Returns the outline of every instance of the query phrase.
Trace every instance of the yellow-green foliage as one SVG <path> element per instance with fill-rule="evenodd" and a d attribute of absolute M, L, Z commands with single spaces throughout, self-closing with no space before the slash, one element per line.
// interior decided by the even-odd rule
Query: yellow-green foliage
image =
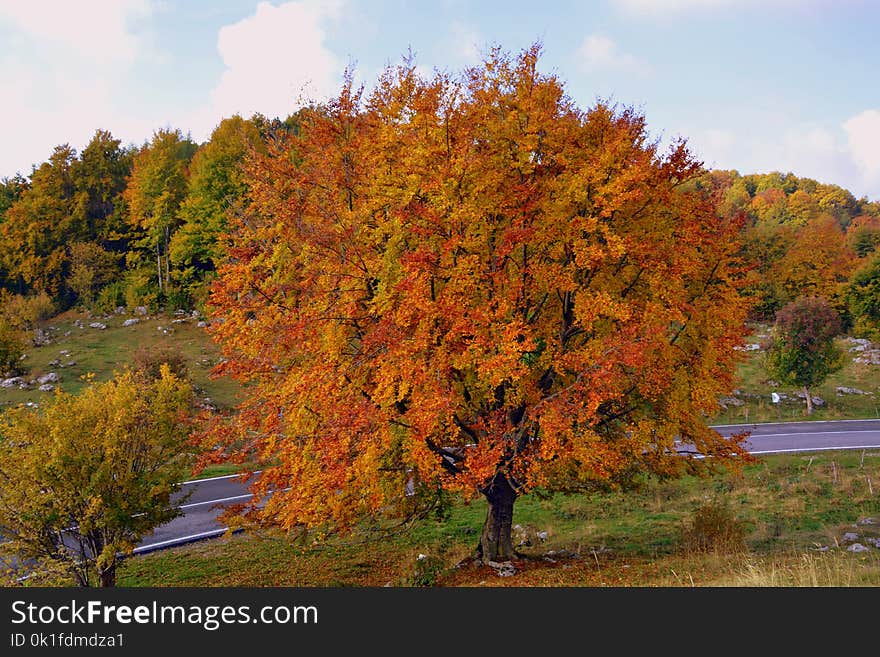
<path fill-rule="evenodd" d="M 24 352 L 24 343 L 20 331 L 18 331 L 4 318 L 0 317 L 0 374 L 4 375 L 8 374 L 12 375 L 20 372 L 20 361 L 21 357 Z"/>
<path fill-rule="evenodd" d="M 52 564 L 81 585 L 113 585 L 118 553 L 132 550 L 146 533 L 177 515 L 169 502 L 184 472 L 192 389 L 165 366 L 156 380 L 148 381 L 127 371 L 106 382 L 87 386 L 79 396 L 60 392 L 40 409 L 20 407 L 6 412 L 0 420 L 0 526 L 8 540 L 0 549 L 22 558 Z"/>
<path fill-rule="evenodd" d="M 7 321 L 12 328 L 23 331 L 34 329 L 40 323 L 54 314 L 55 308 L 51 297 L 43 291 L 29 296 L 14 295 L 4 291 L 0 297 L 0 316 Z"/>

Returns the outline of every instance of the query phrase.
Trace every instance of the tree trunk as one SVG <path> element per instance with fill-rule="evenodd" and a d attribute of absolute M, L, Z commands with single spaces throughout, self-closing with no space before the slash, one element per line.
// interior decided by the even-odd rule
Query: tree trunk
<path fill-rule="evenodd" d="M 162 289 L 162 274 L 161 261 L 161 257 L 159 249 L 159 245 L 157 242 L 156 252 L 157 250 L 157 266 L 158 284 L 160 293 Z"/>
<path fill-rule="evenodd" d="M 514 556 L 514 551 L 511 536 L 514 503 L 516 498 L 516 493 L 504 473 L 498 473 L 483 491 L 488 503 L 488 508 L 486 520 L 484 524 L 477 553 L 483 563 L 510 561 Z"/>
<path fill-rule="evenodd" d="M 804 389 L 806 404 L 806 409 L 807 415 L 811 415 L 813 411 L 813 405 L 811 395 L 809 390 L 805 385 Z"/>
<path fill-rule="evenodd" d="M 116 562 L 102 569 L 98 569 L 99 587 L 114 587 L 116 578 Z"/>

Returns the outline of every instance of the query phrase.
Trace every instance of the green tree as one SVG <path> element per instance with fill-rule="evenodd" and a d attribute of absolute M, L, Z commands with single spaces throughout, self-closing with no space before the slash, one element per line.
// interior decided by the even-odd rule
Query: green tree
<path fill-rule="evenodd" d="M 66 144 L 55 148 L 51 157 L 33 172 L 29 186 L 6 212 L 6 220 L 0 226 L 0 262 L 9 275 L 8 287 L 20 293 L 31 291 L 44 291 L 53 296 L 58 295 L 62 288 L 67 244 L 72 241 L 87 239 L 87 232 L 73 210 L 75 190 L 71 169 L 77 152 Z"/>
<path fill-rule="evenodd" d="M 0 421 L 0 531 L 7 540 L 0 549 L 23 560 L 36 560 L 43 568 L 69 576 L 80 586 L 113 586 L 120 553 L 130 552 L 151 530 L 180 514 L 171 497 L 178 490 L 187 460 L 183 457 L 188 439 L 188 418 L 192 404 L 192 389 L 165 368 L 159 379 L 149 382 L 128 371 L 105 383 L 89 385 L 79 397 L 61 392 L 40 411 L 23 407 L 5 412 Z"/>
<path fill-rule="evenodd" d="M 819 297 L 802 297 L 783 307 L 777 314 L 775 324 L 771 332 L 771 342 L 765 356 L 765 367 L 772 377 L 784 384 L 801 386 L 805 394 L 807 415 L 812 414 L 813 407 L 810 389 L 824 382 L 828 375 L 840 369 L 842 362 L 841 353 L 834 343 L 834 338 L 840 333 L 841 325 L 839 316 L 826 299 Z"/>
<path fill-rule="evenodd" d="M 4 221 L 6 212 L 20 197 L 23 192 L 27 189 L 29 185 L 26 179 L 17 174 L 16 176 L 0 178 L 0 222 Z"/>
<path fill-rule="evenodd" d="M 875 253 L 852 276 L 846 288 L 845 297 L 855 332 L 873 339 L 880 337 L 880 254 Z"/>
<path fill-rule="evenodd" d="M 119 256 L 102 248 L 97 242 L 77 242 L 70 245 L 68 251 L 69 265 L 68 286 L 78 301 L 83 307 L 92 308 L 95 301 L 95 295 L 99 290 L 119 275 Z"/>
<path fill-rule="evenodd" d="M 179 213 L 180 206 L 186 196 L 188 167 L 198 145 L 182 135 L 179 130 L 164 129 L 155 132 L 151 142 L 140 150 L 134 158 L 132 172 L 125 193 L 130 224 L 138 232 L 138 238 L 134 244 L 146 262 L 151 259 L 155 262 L 156 279 L 159 292 L 166 291 L 171 279 L 169 249 L 172 236 L 180 224 Z"/>
<path fill-rule="evenodd" d="M 217 262 L 223 257 L 226 248 L 220 239 L 227 229 L 227 217 L 229 212 L 243 212 L 247 204 L 246 196 L 248 188 L 240 168 L 252 151 L 264 153 L 265 149 L 260 133 L 255 124 L 236 115 L 222 121 L 212 134 L 210 141 L 201 147 L 194 157 L 191 165 L 187 196 L 181 206 L 179 216 L 182 224 L 171 240 L 170 249 L 171 261 L 180 271 L 180 280 L 191 283 L 203 280 L 207 273 L 215 270 Z"/>
<path fill-rule="evenodd" d="M 122 198 L 132 166 L 133 151 L 122 147 L 120 140 L 114 138 L 108 131 L 98 130 L 72 166 L 71 174 L 75 188 L 74 211 L 85 226 L 86 234 L 93 239 L 104 241 L 111 241 L 119 231 L 124 231 L 122 211 L 124 204 Z"/>

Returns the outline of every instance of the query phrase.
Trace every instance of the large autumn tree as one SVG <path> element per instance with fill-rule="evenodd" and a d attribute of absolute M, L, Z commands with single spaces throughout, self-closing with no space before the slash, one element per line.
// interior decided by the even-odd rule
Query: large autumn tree
<path fill-rule="evenodd" d="M 531 489 L 576 491 L 619 485 L 646 471 L 671 476 L 727 461 L 676 456 L 677 438 L 716 458 L 744 453 L 736 440 L 722 439 L 705 421 L 731 383 L 744 318 L 732 255 L 737 227 L 718 219 L 713 199 L 684 185 L 702 169 L 680 142 L 663 154 L 650 138 L 641 114 L 600 104 L 585 112 L 573 103 L 556 77 L 539 72 L 537 45 L 513 58 L 498 50 L 458 80 L 443 74 L 423 80 L 409 63 L 386 71 L 367 100 L 348 81 L 330 104 L 301 112 L 301 130 L 253 161 L 249 171 L 252 204 L 235 224 L 229 257 L 213 290 L 218 337 L 227 359 L 223 369 L 251 383 L 233 426 L 213 433 L 219 454 L 269 463 L 255 480 L 253 516 L 288 529 L 347 527 L 364 515 L 412 511 L 444 490 L 486 497 L 489 509 L 478 548 L 483 561 L 508 560 L 514 555 L 510 535 L 514 501 Z"/>

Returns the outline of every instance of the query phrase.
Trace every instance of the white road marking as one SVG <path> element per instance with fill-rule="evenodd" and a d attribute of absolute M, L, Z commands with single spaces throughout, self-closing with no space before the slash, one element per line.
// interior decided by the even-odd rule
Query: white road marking
<path fill-rule="evenodd" d="M 183 485 L 196 484 L 205 482 L 212 481 L 235 478 L 243 476 L 240 473 L 239 474 L 235 474 L 205 478 L 191 480 L 180 482 L 182 486 Z M 263 471 L 255 471 L 251 474 L 258 474 Z"/>
<path fill-rule="evenodd" d="M 179 508 L 183 509 L 196 507 L 199 506 L 217 503 L 235 500 L 253 497 L 253 494 L 246 494 L 235 496 L 222 498 L 200 502 L 181 505 Z"/>
<path fill-rule="evenodd" d="M 853 450 L 858 449 L 880 449 L 880 445 L 856 445 L 858 446 L 834 447 L 820 447 L 798 448 L 773 450 L 755 451 L 750 451 L 749 454 L 764 454 L 787 453 L 822 451 Z"/>
<path fill-rule="evenodd" d="M 843 431 L 829 431 L 806 433 L 802 432 L 767 434 L 756 434 L 749 437 L 757 439 L 771 437 L 794 436 L 823 436 L 837 434 L 848 434 L 869 433 L 876 434 L 880 433 L 880 429 L 876 430 Z"/>
<path fill-rule="evenodd" d="M 797 424 L 810 425 L 848 423 L 880 422 L 880 418 L 868 418 L 864 419 L 834 420 L 826 420 L 806 421 L 796 420 L 785 422 L 770 422 L 754 423 L 719 425 L 712 425 L 709 427 L 715 429 L 722 428 L 740 428 L 757 427 L 769 425 L 792 425 Z"/>
<path fill-rule="evenodd" d="M 197 539 L 218 536 L 224 533 L 228 530 L 228 526 L 220 529 L 207 531 L 201 533 L 167 540 L 140 546 L 134 549 L 132 553 L 136 553 L 148 550 L 156 549 L 160 547 Z"/>

